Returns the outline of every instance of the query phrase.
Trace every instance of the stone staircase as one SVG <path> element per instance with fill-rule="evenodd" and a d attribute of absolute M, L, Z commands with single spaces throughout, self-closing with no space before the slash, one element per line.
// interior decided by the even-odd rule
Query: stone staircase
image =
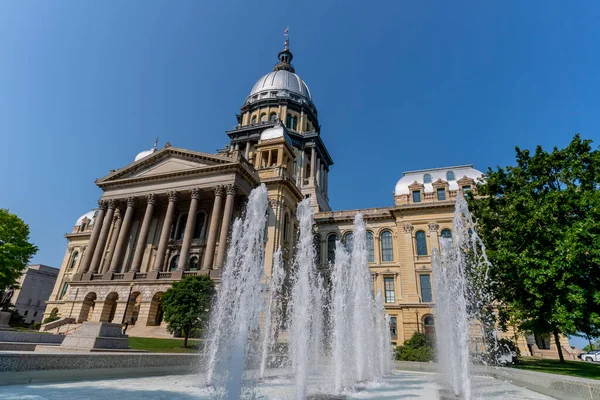
<path fill-rule="evenodd" d="M 65 317 L 52 322 L 47 323 L 41 326 L 39 330 L 40 332 L 57 333 L 61 333 L 65 334 L 67 331 L 71 331 L 77 328 L 81 324 L 76 324 L 74 318 L 69 317 Z"/>

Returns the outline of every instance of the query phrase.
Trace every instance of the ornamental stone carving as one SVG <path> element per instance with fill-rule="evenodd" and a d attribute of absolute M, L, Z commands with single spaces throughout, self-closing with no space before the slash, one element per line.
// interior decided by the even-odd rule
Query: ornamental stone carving
<path fill-rule="evenodd" d="M 118 207 L 115 211 L 114 215 L 114 219 L 117 220 L 122 218 L 121 213 L 121 211 Z"/>
<path fill-rule="evenodd" d="M 280 200 L 271 198 L 272 199 L 268 199 L 268 200 L 270 207 L 274 209 L 278 207 L 279 203 L 279 201 Z"/>
<path fill-rule="evenodd" d="M 226 187 L 226 191 L 227 195 L 235 195 L 237 190 L 235 186 L 236 185 L 227 185 Z"/>
<path fill-rule="evenodd" d="M 167 193 L 169 202 L 177 202 L 178 198 L 178 192 L 176 191 L 170 191 L 168 192 Z"/>
<path fill-rule="evenodd" d="M 407 234 L 412 234 L 413 230 L 414 230 L 414 226 L 408 223 L 404 223 L 403 228 L 404 233 Z"/>
<path fill-rule="evenodd" d="M 201 197 L 201 190 L 198 188 L 192 188 L 194 189 L 190 189 L 191 197 L 192 199 L 199 200 Z"/>
<path fill-rule="evenodd" d="M 428 224 L 429 231 L 432 232 L 437 232 L 439 229 L 439 224 L 435 222 L 432 222 Z"/>
<path fill-rule="evenodd" d="M 135 207 L 136 203 L 135 197 L 128 197 L 127 200 L 127 207 Z"/>
<path fill-rule="evenodd" d="M 99 208 L 102 210 L 106 210 L 108 207 L 107 201 L 105 200 L 99 200 L 98 203 Z"/>
<path fill-rule="evenodd" d="M 152 193 L 147 195 L 147 203 L 150 204 L 155 205 L 157 203 L 157 199 L 155 194 Z"/>
<path fill-rule="evenodd" d="M 107 201 L 107 205 L 109 209 L 115 209 L 118 205 L 119 204 L 117 200 L 113 199 L 111 199 Z"/>
<path fill-rule="evenodd" d="M 216 197 L 222 197 L 224 194 L 224 189 L 223 185 L 217 185 L 213 187 L 214 193 Z"/>

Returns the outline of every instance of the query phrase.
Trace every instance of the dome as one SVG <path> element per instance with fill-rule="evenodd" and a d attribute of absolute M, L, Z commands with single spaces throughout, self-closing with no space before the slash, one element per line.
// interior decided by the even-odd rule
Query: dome
<path fill-rule="evenodd" d="M 415 182 L 423 184 L 425 193 L 433 193 L 434 189 L 432 184 L 440 179 L 448 182 L 449 190 L 458 190 L 458 185 L 457 181 L 464 177 L 470 178 L 476 181 L 483 177 L 483 173 L 473 168 L 472 164 L 457 166 L 411 171 L 405 172 L 401 179 L 397 183 L 395 187 L 395 195 L 403 195 L 410 194 L 409 186 Z M 425 182 L 425 175 L 429 175 L 428 182 Z M 451 179 L 447 179 L 450 173 Z"/>
<path fill-rule="evenodd" d="M 139 153 L 137 155 L 134 160 L 135 161 L 137 161 L 148 156 L 148 155 L 153 154 L 156 150 L 156 148 L 151 148 L 153 149 L 146 150 Z"/>
<path fill-rule="evenodd" d="M 284 138 L 291 146 L 291 140 L 288 135 L 284 127 L 278 124 L 275 125 L 275 126 L 264 130 L 261 134 L 260 139 L 261 141 L 266 140 L 280 138 Z"/>
<path fill-rule="evenodd" d="M 81 222 L 82 224 L 84 218 L 86 218 L 91 221 L 90 224 L 90 226 L 93 222 L 97 211 L 98 210 L 94 209 L 79 217 L 76 222 L 75 226 L 81 225 Z"/>
<path fill-rule="evenodd" d="M 312 102 L 311 94 L 305 82 L 295 73 L 284 69 L 273 71 L 265 75 L 258 80 L 253 87 L 248 97 L 249 99 L 253 96 L 258 94 L 284 90 L 304 97 Z"/>

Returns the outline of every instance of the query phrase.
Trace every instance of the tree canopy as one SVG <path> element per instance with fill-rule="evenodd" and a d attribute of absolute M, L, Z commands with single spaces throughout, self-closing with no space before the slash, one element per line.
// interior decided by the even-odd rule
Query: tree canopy
<path fill-rule="evenodd" d="M 478 231 L 485 244 L 488 256 L 493 265 L 490 272 L 494 282 L 497 300 L 501 301 L 503 321 L 519 324 L 522 329 L 538 333 L 553 333 L 561 360 L 563 356 L 559 341 L 559 334 L 574 334 L 578 332 L 596 332 L 600 324 L 600 190 L 600 152 L 592 147 L 592 142 L 576 135 L 567 147 L 547 152 L 539 145 L 533 153 L 516 147 L 516 166 L 488 168 L 485 181 L 478 184 L 477 196 L 469 195 L 469 207 L 477 219 Z"/>
<path fill-rule="evenodd" d="M 167 328 L 169 332 L 173 332 L 180 329 L 184 335 L 184 346 L 187 347 L 189 335 L 194 329 L 203 329 L 207 324 L 210 314 L 210 309 L 212 300 L 215 293 L 215 287 L 214 283 L 207 275 L 185 277 L 180 281 L 174 282 L 172 287 L 165 292 L 162 298 L 162 306 L 164 319 L 168 324 Z"/>
<path fill-rule="evenodd" d="M 30 259 L 37 251 L 37 247 L 29 242 L 29 227 L 19 217 L 5 209 L 0 209 L 0 299 L 2 299 L 9 289 L 16 287 L 19 278 L 27 266 Z M 0 307 L 7 308 L 7 304 L 0 304 Z"/>

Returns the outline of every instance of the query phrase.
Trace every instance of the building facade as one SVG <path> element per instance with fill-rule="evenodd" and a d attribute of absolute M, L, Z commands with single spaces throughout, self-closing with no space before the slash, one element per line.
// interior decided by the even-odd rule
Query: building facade
<path fill-rule="evenodd" d="M 15 309 L 25 320 L 26 324 L 33 324 L 42 322 L 42 320 L 46 306 L 45 302 L 49 299 L 56 282 L 60 270 L 45 265 L 37 264 L 35 265 L 29 265 L 18 280 L 19 289 L 15 290 L 11 299 L 11 303 L 15 305 Z"/>
<path fill-rule="evenodd" d="M 265 249 L 265 275 L 270 276 L 272 255 L 281 246 L 284 265 L 290 265 L 297 234 L 296 206 L 303 198 L 310 198 L 315 212 L 315 243 L 320 271 L 327 275 L 333 260 L 336 240 L 351 247 L 353 218 L 357 212 L 362 212 L 368 229 L 369 261 L 374 291 L 381 293 L 392 322 L 392 338 L 399 344 L 417 331 L 433 330 L 435 323 L 432 313 L 435 295 L 432 291 L 431 250 L 439 246 L 439 237 L 450 235 L 454 203 L 459 193 L 474 189 L 475 180 L 482 175 L 470 165 L 406 172 L 396 184 L 392 206 L 372 209 L 332 211 L 329 203 L 328 180 L 333 161 L 322 139 L 317 110 L 308 86 L 296 73 L 291 61 L 293 57 L 286 40 L 285 48 L 278 55 L 278 62 L 270 72 L 258 80 L 242 105 L 235 128 L 226 132 L 230 139 L 229 145 L 214 155 L 167 145 L 154 147 L 137 155 L 132 163 L 94 182 L 103 190 L 97 208 L 80 217 L 67 237 L 68 243 L 57 281 L 44 314 L 75 319 L 76 323 L 87 321 L 131 322 L 130 334 L 134 336 L 166 336 L 161 309 L 161 295 L 176 281 L 186 276 L 204 274 L 219 282 L 232 219 L 241 215 L 245 198 L 260 182 L 267 186 L 270 205 Z"/>

